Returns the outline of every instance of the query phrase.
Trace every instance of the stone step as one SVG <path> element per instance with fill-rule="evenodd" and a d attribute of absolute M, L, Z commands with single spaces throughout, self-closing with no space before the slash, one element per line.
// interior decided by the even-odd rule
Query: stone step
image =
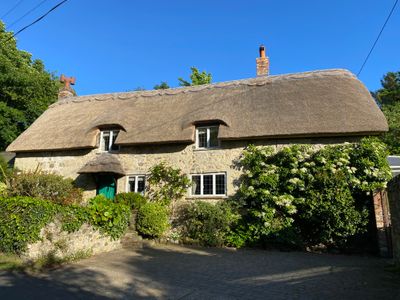
<path fill-rule="evenodd" d="M 121 240 L 123 247 L 134 248 L 142 248 L 143 246 L 143 240 L 141 236 L 139 236 L 137 232 L 132 230 L 128 230 L 128 231 Z"/>

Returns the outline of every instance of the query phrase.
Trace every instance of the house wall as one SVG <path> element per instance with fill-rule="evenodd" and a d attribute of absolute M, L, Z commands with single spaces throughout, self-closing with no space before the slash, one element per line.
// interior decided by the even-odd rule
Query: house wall
<path fill-rule="evenodd" d="M 227 196 L 233 195 L 238 187 L 238 182 L 241 172 L 237 163 L 244 148 L 249 144 L 254 144 L 260 146 L 272 146 L 276 151 L 291 144 L 310 144 L 317 148 L 329 144 L 337 144 L 358 141 L 359 137 L 343 137 L 339 138 L 295 139 L 236 141 L 222 141 L 220 149 L 202 150 L 196 149 L 194 144 L 190 145 L 176 145 L 178 144 L 123 147 L 116 153 L 128 175 L 137 175 L 147 174 L 150 168 L 160 162 L 165 161 L 172 166 L 180 168 L 184 173 L 189 174 L 215 172 L 227 172 Z M 22 170 L 34 170 L 38 168 L 42 170 L 56 173 L 76 180 L 77 184 L 85 190 L 84 195 L 86 199 L 96 195 L 96 185 L 92 176 L 88 174 L 78 175 L 78 170 L 100 153 L 98 149 L 92 150 L 76 150 L 30 153 L 18 153 L 15 162 L 15 167 Z M 118 179 L 117 192 L 126 192 L 128 176 Z M 201 197 L 202 199 L 217 200 L 224 197 Z M 186 199 L 193 199 L 188 191 Z"/>

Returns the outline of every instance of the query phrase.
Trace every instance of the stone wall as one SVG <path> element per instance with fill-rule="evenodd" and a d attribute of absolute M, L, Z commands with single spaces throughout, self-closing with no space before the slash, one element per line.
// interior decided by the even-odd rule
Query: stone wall
<path fill-rule="evenodd" d="M 45 257 L 51 255 L 55 258 L 60 259 L 69 259 L 83 255 L 92 255 L 117 249 L 121 247 L 121 243 L 119 240 L 114 241 L 109 237 L 102 234 L 91 226 L 84 223 L 78 231 L 71 233 L 64 231 L 62 231 L 60 222 L 55 221 L 48 224 L 41 230 L 40 236 L 41 240 L 33 244 L 29 244 L 23 256 L 24 260 L 34 261 L 42 257 Z"/>
<path fill-rule="evenodd" d="M 400 174 L 391 180 L 388 184 L 388 198 L 390 211 L 391 223 L 392 242 L 393 252 L 393 257 L 396 265 L 400 266 Z"/>
<path fill-rule="evenodd" d="M 150 168 L 161 161 L 165 161 L 173 166 L 181 169 L 184 173 L 189 174 L 213 172 L 226 172 L 227 178 L 227 196 L 233 195 L 238 187 L 238 182 L 241 172 L 237 163 L 244 148 L 249 144 L 271 146 L 278 150 L 285 146 L 292 144 L 310 144 L 316 147 L 321 147 L 327 144 L 337 144 L 345 142 L 353 142 L 360 139 L 356 137 L 345 137 L 341 138 L 332 138 L 277 140 L 229 141 L 221 142 L 221 148 L 209 150 L 197 150 L 194 145 L 180 144 L 122 147 L 117 155 L 128 175 L 144 175 L 148 173 Z M 37 168 L 59 174 L 76 180 L 79 186 L 84 187 L 86 199 L 92 197 L 96 194 L 96 185 L 92 175 L 78 175 L 78 170 L 100 153 L 98 149 L 91 150 L 78 150 L 30 153 L 18 153 L 14 166 L 22 170 L 33 170 Z M 119 179 L 117 185 L 117 192 L 127 192 L 128 176 Z M 217 200 L 225 197 L 213 198 L 205 198 L 201 199 Z M 188 190 L 187 200 L 192 199 Z"/>

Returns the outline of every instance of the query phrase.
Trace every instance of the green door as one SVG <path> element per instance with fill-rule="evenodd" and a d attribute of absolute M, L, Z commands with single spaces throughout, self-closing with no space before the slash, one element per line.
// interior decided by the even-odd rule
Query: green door
<path fill-rule="evenodd" d="M 97 194 L 99 194 L 103 195 L 109 199 L 114 199 L 114 197 L 116 193 L 116 182 L 115 177 L 111 174 L 100 174 L 102 175 L 97 175 Z"/>

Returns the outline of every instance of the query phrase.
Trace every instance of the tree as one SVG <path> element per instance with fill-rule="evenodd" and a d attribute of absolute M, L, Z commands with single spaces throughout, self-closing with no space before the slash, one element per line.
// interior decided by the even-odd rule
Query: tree
<path fill-rule="evenodd" d="M 394 103 L 400 102 L 400 72 L 388 72 L 383 78 L 381 81 L 382 88 L 372 94 L 376 97 L 377 101 L 383 105 L 392 104 L 396 104 Z"/>
<path fill-rule="evenodd" d="M 162 80 L 160 84 L 156 84 L 154 87 L 155 90 L 164 89 L 169 89 L 170 87 L 167 82 L 163 81 Z"/>
<path fill-rule="evenodd" d="M 372 94 L 380 104 L 383 112 L 388 122 L 389 127 L 389 131 L 387 133 L 383 134 L 381 138 L 384 143 L 386 143 L 391 154 L 400 154 L 400 72 L 389 72 L 384 75 L 383 79 L 381 80 L 382 88 L 373 93 Z"/>
<path fill-rule="evenodd" d="M 201 74 L 198 69 L 194 67 L 191 67 L 192 74 L 191 72 L 190 78 L 191 82 L 187 81 L 182 78 L 178 78 L 180 86 L 193 86 L 207 84 L 211 83 L 212 79 L 212 77 L 211 73 L 207 73 L 206 71 L 202 71 Z"/>
<path fill-rule="evenodd" d="M 395 102 L 392 104 L 382 104 L 382 110 L 388 122 L 389 127 L 389 131 L 382 135 L 381 139 L 387 146 L 389 150 L 390 154 L 396 155 L 400 155 L 400 102 Z"/>
<path fill-rule="evenodd" d="M 11 32 L 7 32 L 3 23 L 0 21 L 0 149 L 3 150 L 24 130 L 52 103 L 56 100 L 59 87 L 59 83 L 56 77 L 45 70 L 43 62 L 39 60 L 33 60 L 31 53 L 17 49 L 16 40 Z"/>

